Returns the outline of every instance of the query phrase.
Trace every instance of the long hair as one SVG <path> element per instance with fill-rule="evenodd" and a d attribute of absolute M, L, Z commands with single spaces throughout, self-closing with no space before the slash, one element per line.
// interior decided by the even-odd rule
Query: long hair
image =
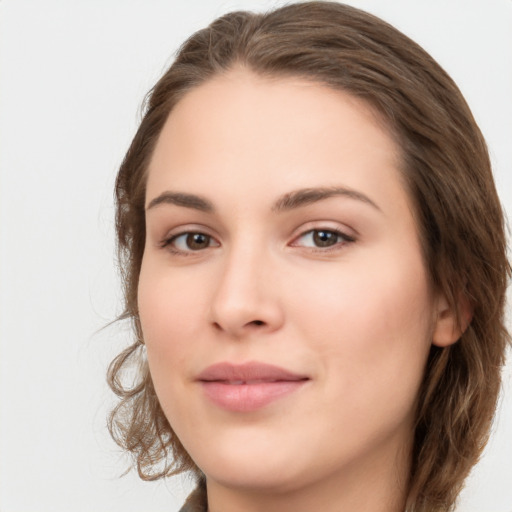
<path fill-rule="evenodd" d="M 500 372 L 509 338 L 504 323 L 504 309 L 510 266 L 507 260 L 503 213 L 494 185 L 489 158 L 484 139 L 460 91 L 440 66 L 418 45 L 384 21 L 358 9 L 334 2 L 308 2 L 288 5 L 263 15 L 237 11 L 226 15 L 191 36 L 180 49 L 175 60 L 148 95 L 143 119 L 121 166 L 116 183 L 116 219 L 118 252 L 125 293 L 125 317 L 133 322 L 135 341 L 111 363 L 107 379 L 120 400 L 110 416 L 109 427 L 116 442 L 132 454 L 141 478 L 152 480 L 190 469 L 201 475 L 174 433 L 157 400 L 141 344 L 142 334 L 138 319 L 137 288 L 145 240 L 144 199 L 148 163 L 164 123 L 172 109 L 187 92 L 219 74 L 241 65 L 262 76 L 304 78 L 359 97 L 381 113 L 401 152 L 401 170 L 413 207 L 426 267 L 433 287 L 444 294 L 450 305 L 460 316 L 462 303 L 470 303 L 473 311 L 472 321 L 456 344 L 445 348 L 431 347 L 418 400 L 411 470 L 407 493 L 407 510 L 413 512 L 449 511 L 452 507 L 468 473 L 478 459 L 488 437 L 500 387 Z M 123 375 L 135 366 L 136 384 L 125 385 Z"/>

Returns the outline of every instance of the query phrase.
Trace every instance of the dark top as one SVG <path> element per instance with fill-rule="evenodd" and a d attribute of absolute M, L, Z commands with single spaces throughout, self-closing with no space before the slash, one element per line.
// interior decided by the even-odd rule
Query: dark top
<path fill-rule="evenodd" d="M 185 503 L 179 512 L 207 512 L 208 508 L 207 501 L 206 487 L 204 483 L 200 482 L 194 491 L 190 494 Z"/>

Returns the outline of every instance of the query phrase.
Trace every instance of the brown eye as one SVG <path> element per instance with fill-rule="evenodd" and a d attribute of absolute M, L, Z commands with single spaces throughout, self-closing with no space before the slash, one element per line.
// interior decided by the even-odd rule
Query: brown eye
<path fill-rule="evenodd" d="M 216 248 L 219 244 L 209 235 L 199 232 L 186 232 L 174 236 L 165 242 L 164 246 L 171 250 L 171 252 L 182 253 L 189 253 L 195 251 L 200 251 L 215 246 Z"/>
<path fill-rule="evenodd" d="M 294 241 L 292 245 L 295 246 L 316 249 L 320 249 L 341 248 L 347 244 L 355 241 L 355 238 L 344 233 L 333 229 L 314 229 L 304 233 Z"/>
<path fill-rule="evenodd" d="M 314 230 L 312 233 L 312 237 L 314 245 L 318 247 L 328 247 L 334 245 L 339 242 L 340 235 L 336 232 L 324 230 Z"/>
<path fill-rule="evenodd" d="M 200 250 L 209 247 L 211 238 L 209 236 L 202 233 L 189 233 L 186 237 L 186 245 L 188 249 L 193 250 Z"/>

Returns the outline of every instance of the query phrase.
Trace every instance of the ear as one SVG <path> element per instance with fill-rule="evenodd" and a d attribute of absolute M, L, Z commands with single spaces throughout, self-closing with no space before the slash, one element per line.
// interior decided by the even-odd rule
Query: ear
<path fill-rule="evenodd" d="M 444 295 L 439 295 L 436 306 L 436 317 L 433 330 L 432 343 L 437 346 L 442 347 L 446 347 L 453 344 L 458 341 L 469 325 L 473 316 L 473 308 L 468 299 L 464 296 L 459 299 L 459 318 L 456 310 L 451 307 Z"/>

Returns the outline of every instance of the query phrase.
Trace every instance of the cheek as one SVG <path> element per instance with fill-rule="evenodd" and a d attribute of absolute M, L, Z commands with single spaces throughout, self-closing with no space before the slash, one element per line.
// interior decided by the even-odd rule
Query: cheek
<path fill-rule="evenodd" d="M 179 429 L 180 425 L 186 426 L 194 422 L 194 411 L 189 400 L 190 364 L 200 351 L 196 342 L 201 336 L 204 326 L 198 320 L 203 314 L 205 306 L 204 293 L 199 293 L 197 288 L 191 285 L 191 280 L 182 272 L 162 271 L 161 267 L 146 261 L 142 266 L 138 290 L 138 299 L 139 315 L 146 348 L 147 360 L 155 390 L 167 418 L 171 421 L 173 429 Z"/>
<path fill-rule="evenodd" d="M 369 395 L 382 393 L 389 384 L 389 394 L 400 393 L 403 388 L 415 391 L 419 385 L 430 345 L 431 325 L 431 300 L 424 268 L 415 252 L 408 260 L 406 253 L 399 258 L 382 254 L 377 258 L 378 264 L 362 260 L 357 263 L 332 269 L 330 275 L 317 273 L 314 282 L 306 277 L 300 282 L 301 290 L 295 290 L 294 297 L 301 297 L 300 301 L 295 300 L 294 316 L 300 326 L 302 339 L 311 340 L 313 350 L 318 354 L 322 354 L 326 372 L 338 386 L 362 392 L 365 388 Z M 373 386 L 372 382 L 383 385 Z"/>
<path fill-rule="evenodd" d="M 195 339 L 197 331 L 201 328 L 198 319 L 205 306 L 204 294 L 190 285 L 190 280 L 179 273 L 164 272 L 149 262 L 143 262 L 138 287 L 138 301 L 139 315 L 150 366 L 156 385 L 161 373 L 165 374 L 173 368 L 178 368 L 186 360 L 188 353 L 192 347 L 190 343 L 184 343 L 180 341 Z M 165 378 L 172 378 L 172 370 Z"/>

